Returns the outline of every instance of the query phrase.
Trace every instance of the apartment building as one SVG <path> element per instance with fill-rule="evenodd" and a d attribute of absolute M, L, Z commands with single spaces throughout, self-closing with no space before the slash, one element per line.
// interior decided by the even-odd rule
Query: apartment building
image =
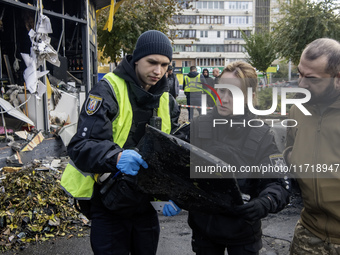
<path fill-rule="evenodd" d="M 241 30 L 248 35 L 253 32 L 258 28 L 260 23 L 269 26 L 270 6 L 270 0 L 248 0 L 212 1 L 208 0 L 204 1 L 199 0 L 188 3 L 193 7 L 183 11 L 182 15 L 176 15 L 172 17 L 176 25 L 171 27 L 170 33 L 174 41 L 174 51 L 172 64 L 183 73 L 187 73 L 188 68 L 193 65 L 203 68 L 208 67 L 211 71 L 215 66 L 221 69 L 229 63 L 238 60 L 245 60 L 246 56 L 244 45 L 245 44 L 240 31 Z"/>

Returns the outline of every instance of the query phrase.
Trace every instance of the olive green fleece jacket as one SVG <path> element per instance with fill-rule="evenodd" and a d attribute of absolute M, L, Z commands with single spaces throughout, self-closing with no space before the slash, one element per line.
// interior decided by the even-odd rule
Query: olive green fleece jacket
<path fill-rule="evenodd" d="M 287 129 L 287 151 L 292 149 L 289 161 L 291 165 L 291 172 L 296 172 L 295 174 L 301 190 L 304 203 L 304 207 L 301 213 L 301 224 L 315 235 L 325 241 L 336 244 L 340 244 L 340 143 L 340 96 L 336 101 L 322 111 L 315 105 L 304 105 L 312 115 L 306 117 L 297 107 L 293 106 L 290 111 L 289 118 L 297 121 L 298 125 Z"/>

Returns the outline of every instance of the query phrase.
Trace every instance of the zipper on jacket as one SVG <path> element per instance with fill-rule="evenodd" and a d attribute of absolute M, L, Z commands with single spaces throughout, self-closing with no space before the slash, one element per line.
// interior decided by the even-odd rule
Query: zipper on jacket
<path fill-rule="evenodd" d="M 321 211 L 321 208 L 319 204 L 319 193 L 317 187 L 318 180 L 317 175 L 317 174 L 314 170 L 313 175 L 313 179 L 314 179 L 313 183 L 315 192 L 314 198 L 316 203 L 316 205 Z M 317 125 L 317 127 L 315 135 L 315 145 L 319 144 L 320 136 L 321 125 L 323 117 L 324 116 L 320 115 Z M 318 151 L 318 146 L 315 146 L 314 148 L 314 152 L 313 159 L 314 157 L 313 164 L 316 165 L 317 161 L 317 157 L 319 150 Z"/>

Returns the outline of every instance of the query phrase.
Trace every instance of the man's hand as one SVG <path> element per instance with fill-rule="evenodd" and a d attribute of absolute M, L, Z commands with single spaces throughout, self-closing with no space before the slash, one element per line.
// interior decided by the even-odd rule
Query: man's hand
<path fill-rule="evenodd" d="M 116 166 L 123 174 L 132 175 L 137 175 L 138 172 L 141 166 L 145 168 L 149 168 L 148 167 L 147 163 L 143 160 L 141 155 L 134 150 L 124 150 L 123 152 L 118 155 L 118 162 Z"/>
<path fill-rule="evenodd" d="M 166 216 L 174 216 L 180 213 L 181 211 L 181 209 L 171 200 L 168 201 L 170 202 L 175 206 L 174 207 L 173 207 L 173 206 L 169 204 L 165 204 L 163 208 L 163 215 Z M 174 208 L 175 207 L 176 209 L 174 209 Z"/>
<path fill-rule="evenodd" d="M 245 204 L 238 206 L 234 208 L 237 215 L 238 215 L 246 220 L 251 221 L 255 221 L 263 218 L 267 216 L 271 208 L 271 204 L 270 197 L 264 196 L 266 197 L 256 198 Z"/>

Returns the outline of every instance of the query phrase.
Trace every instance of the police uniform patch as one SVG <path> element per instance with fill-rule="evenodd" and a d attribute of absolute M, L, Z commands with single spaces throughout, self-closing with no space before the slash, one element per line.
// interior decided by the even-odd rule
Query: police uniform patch
<path fill-rule="evenodd" d="M 102 98 L 101 97 L 95 96 L 90 94 L 86 102 L 86 113 L 89 115 L 93 115 L 100 107 L 102 102 Z"/>
<path fill-rule="evenodd" d="M 286 163 L 284 159 L 282 154 L 273 154 L 269 156 L 269 158 L 273 167 L 280 167 L 282 168 L 286 166 Z"/>
<path fill-rule="evenodd" d="M 284 158 L 282 154 L 273 154 L 269 156 L 271 163 L 274 168 L 278 170 L 281 170 L 282 175 L 283 174 L 282 178 L 279 179 L 283 187 L 287 190 L 291 190 L 291 185 L 290 181 L 288 177 L 288 168 L 286 165 L 285 159 Z"/>

